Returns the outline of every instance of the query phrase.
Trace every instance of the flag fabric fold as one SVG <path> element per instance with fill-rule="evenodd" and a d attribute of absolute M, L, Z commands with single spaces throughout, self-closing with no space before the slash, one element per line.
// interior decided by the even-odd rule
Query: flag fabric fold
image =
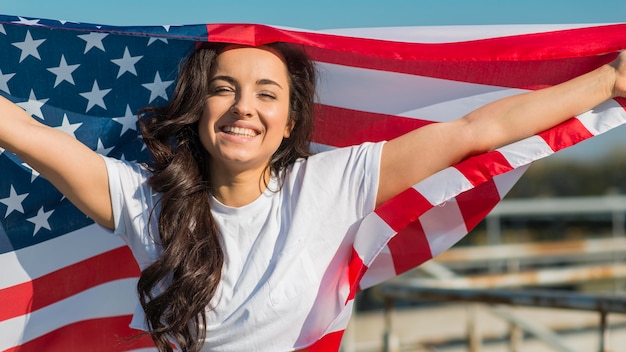
<path fill-rule="evenodd" d="M 553 85 L 609 62 L 626 46 L 626 24 L 593 25 L 378 28 L 314 31 L 248 24 L 119 27 L 0 15 L 0 93 L 26 110 L 33 118 L 72 135 L 99 153 L 127 160 L 145 161 L 148 156 L 137 131 L 136 114 L 141 107 L 164 104 L 172 95 L 179 63 L 199 42 L 214 41 L 256 45 L 277 41 L 300 44 L 316 62 L 320 74 L 319 97 L 313 148 L 320 150 L 389 139 L 425 125 L 455 119 L 495 99 Z M 152 348 L 151 340 L 128 327 L 136 302 L 135 285 L 139 272 L 126 246 L 75 208 L 38 173 L 9 152 L 0 150 L 0 303 L 0 351 L 137 351 Z M 538 135 L 468 159 L 438 173 L 393 198 L 365 218 L 353 245 L 353 255 L 347 271 L 348 309 L 356 292 L 414 268 L 449 248 L 476 226 L 516 183 L 530 163 L 582 141 L 601 134 L 626 122 L 625 101 L 617 98 Z M 310 351 L 337 350 L 350 314 L 340 314 Z"/>

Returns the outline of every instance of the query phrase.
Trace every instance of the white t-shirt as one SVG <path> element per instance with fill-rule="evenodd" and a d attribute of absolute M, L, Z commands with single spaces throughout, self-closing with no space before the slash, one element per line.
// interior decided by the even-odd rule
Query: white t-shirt
<path fill-rule="evenodd" d="M 355 232 L 362 218 L 374 210 L 378 184 L 382 143 L 367 143 L 362 145 L 322 152 L 297 162 L 285 171 L 284 183 L 279 190 L 277 179 L 273 179 L 265 192 L 250 204 L 237 208 L 227 206 L 212 198 L 210 206 L 221 233 L 225 260 L 221 282 L 213 301 L 214 310 L 207 310 L 207 334 L 204 351 L 287 351 L 307 347 L 323 336 L 337 317 L 350 313 L 346 303 L 349 294 L 348 269 Z M 146 183 L 149 174 L 142 166 L 105 157 L 108 170 L 116 231 L 127 243 L 142 270 L 153 262 L 161 251 L 156 241 L 149 236 L 148 225 L 156 235 L 156 221 L 149 222 L 150 211 L 159 198 Z M 133 321 L 132 327 L 145 329 L 143 310 L 138 306 Z"/>

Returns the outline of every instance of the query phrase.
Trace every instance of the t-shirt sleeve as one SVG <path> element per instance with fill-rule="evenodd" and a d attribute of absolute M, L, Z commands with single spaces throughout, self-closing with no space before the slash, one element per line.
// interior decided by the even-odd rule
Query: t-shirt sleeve
<path fill-rule="evenodd" d="M 147 184 L 148 171 L 140 164 L 123 161 L 103 156 L 107 168 L 114 221 L 114 233 L 122 238 L 130 248 L 141 269 L 150 264 L 157 256 L 157 246 L 152 235 L 157 233 L 150 221 L 151 212 L 157 202 L 158 197 Z"/>
<path fill-rule="evenodd" d="M 319 196 L 318 199 L 330 200 L 337 205 L 342 204 L 342 213 L 353 211 L 356 218 L 361 218 L 375 209 L 379 180 L 381 155 L 384 142 L 378 143 L 366 143 L 351 147 L 337 149 L 317 154 L 310 158 L 307 168 L 314 168 L 316 177 L 307 180 L 307 187 L 315 189 Z"/>

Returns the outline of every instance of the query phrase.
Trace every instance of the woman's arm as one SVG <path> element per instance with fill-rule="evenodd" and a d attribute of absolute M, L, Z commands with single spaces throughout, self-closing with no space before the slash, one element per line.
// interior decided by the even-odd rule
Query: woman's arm
<path fill-rule="evenodd" d="M 381 164 L 381 171 L 377 200 L 378 205 L 433 174 L 472 155 L 484 152 L 522 139 L 543 131 L 588 110 L 612 97 L 625 96 L 626 86 L 626 52 L 620 54 L 616 60 L 593 71 L 561 84 L 548 88 L 502 99 L 486 105 L 455 121 L 431 124 L 389 141 L 383 148 Z"/>
<path fill-rule="evenodd" d="M 39 123 L 19 107 L 4 98 L 0 97 L 0 146 L 15 154 L 39 172 L 82 211 L 103 226 L 112 229 L 114 225 L 112 215 L 111 201 L 109 192 L 107 171 L 104 161 L 100 156 L 77 140 L 62 132 Z"/>

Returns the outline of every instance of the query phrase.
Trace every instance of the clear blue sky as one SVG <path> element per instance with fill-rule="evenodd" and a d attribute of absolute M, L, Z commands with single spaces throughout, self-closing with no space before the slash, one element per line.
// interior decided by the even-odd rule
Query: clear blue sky
<path fill-rule="evenodd" d="M 205 23 L 236 22 L 258 23 L 311 29 L 413 25 L 498 24 L 527 23 L 589 23 L 626 21 L 626 0 L 525 0 L 521 1 L 499 0 L 327 0 L 308 1 L 304 0 L 269 0 L 261 1 L 239 0 L 122 0 L 91 1 L 87 0 L 0 0 L 0 14 L 68 20 L 74 21 L 116 25 L 192 24 Z"/>
<path fill-rule="evenodd" d="M 535 24 L 570 23 L 605 23 L 626 22 L 626 0 L 422 0 L 318 0 L 314 1 L 300 0 L 266 0 L 262 1 L 238 0 L 107 0 L 101 1 L 79 0 L 0 0 L 0 14 L 114 25 L 164 25 L 212 23 L 257 23 L 308 29 L 321 29 L 363 27 L 436 25 Z M 623 136 L 626 127 L 622 127 L 599 138 L 595 138 L 558 154 L 551 159 L 562 158 L 580 160 L 590 160 L 603 156 L 612 148 L 626 148 L 626 140 Z"/>

